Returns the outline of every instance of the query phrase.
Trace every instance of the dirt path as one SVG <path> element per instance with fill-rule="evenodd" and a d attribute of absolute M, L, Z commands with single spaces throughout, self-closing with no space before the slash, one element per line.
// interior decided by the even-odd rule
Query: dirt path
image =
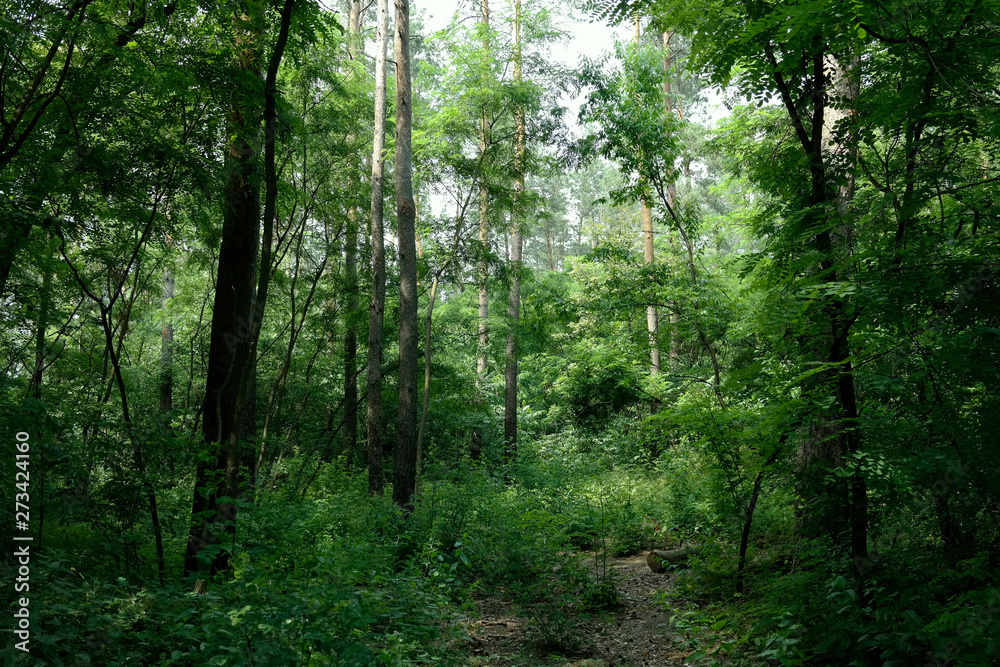
<path fill-rule="evenodd" d="M 672 586 L 671 576 L 653 573 L 647 568 L 644 555 L 613 559 L 622 608 L 603 616 L 579 621 L 582 649 L 568 661 L 542 655 L 532 650 L 526 619 L 515 616 L 511 606 L 494 598 L 486 598 L 477 604 L 480 618 L 467 624 L 470 639 L 468 643 L 469 665 L 477 667 L 531 667 L 542 665 L 565 667 L 680 667 L 691 650 L 679 647 L 669 626 L 670 611 L 655 602 L 658 592 Z"/>

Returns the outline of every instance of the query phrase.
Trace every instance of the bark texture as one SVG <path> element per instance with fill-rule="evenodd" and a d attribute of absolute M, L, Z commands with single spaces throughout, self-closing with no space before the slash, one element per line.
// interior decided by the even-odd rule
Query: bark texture
<path fill-rule="evenodd" d="M 372 266 L 372 283 L 369 307 L 366 425 L 369 495 L 383 495 L 383 468 L 382 383 L 383 333 L 386 281 L 384 249 L 384 166 L 385 132 L 387 112 L 386 91 L 386 54 L 388 11 L 388 0 L 378 0 L 376 36 L 375 95 L 375 110 L 372 158 L 370 220 Z"/>
<path fill-rule="evenodd" d="M 411 510 L 415 488 L 417 407 L 417 362 L 418 346 L 416 249 L 415 236 L 415 206 L 412 191 L 412 100 L 409 41 L 409 0 L 396 0 L 395 50 L 397 91 L 395 169 L 396 202 L 400 276 L 400 318 L 398 410 L 393 501 L 407 511 Z"/>
<path fill-rule="evenodd" d="M 347 311 L 344 344 L 344 406 L 343 453 L 350 462 L 357 449 L 357 417 L 358 403 L 357 362 L 357 346 L 358 278 L 358 211 L 352 202 L 348 211 L 345 245 L 345 275 L 346 307 Z M 351 43 L 349 54 L 352 60 L 356 60 L 363 47 L 360 29 L 361 7 L 360 2 L 351 2 L 349 14 L 349 38 Z M 353 135 L 348 138 L 348 144 L 353 144 Z"/>
<path fill-rule="evenodd" d="M 226 180 L 223 205 L 223 231 L 216 286 L 202 423 L 205 442 L 216 451 L 197 466 L 191 527 L 185 557 L 185 574 L 212 574 L 229 568 L 229 550 L 223 542 L 234 540 L 237 500 L 246 491 L 240 487 L 241 468 L 254 465 L 250 448 L 241 449 L 241 441 L 253 433 L 254 405 L 256 385 L 256 345 L 260 334 L 269 285 L 273 228 L 276 215 L 277 183 L 275 160 L 277 73 L 287 40 L 295 0 L 284 0 L 279 32 L 264 79 L 264 173 L 263 240 L 261 244 L 260 135 L 255 121 L 260 105 L 245 95 L 234 94 L 229 109 L 230 142 L 226 155 Z M 263 16 L 254 14 L 248 5 L 234 18 L 237 52 L 236 67 L 252 75 L 260 77 L 262 61 L 258 41 L 262 32 Z"/>
<path fill-rule="evenodd" d="M 511 263 L 514 270 L 509 289 L 508 300 L 508 328 L 505 352 L 505 385 L 504 454 L 508 462 L 515 459 L 517 450 L 518 370 L 518 340 L 523 242 L 523 205 L 525 185 L 525 168 L 526 134 L 524 105 L 519 104 L 515 111 L 514 209 L 512 215 Z M 522 82 L 521 21 L 521 0 L 514 0 L 514 29 L 513 80 L 515 87 Z"/>
<path fill-rule="evenodd" d="M 488 355 L 489 333 L 488 327 L 489 307 L 488 282 L 488 262 L 485 256 L 489 248 L 490 225 L 489 220 L 489 189 L 485 173 L 485 168 L 489 143 L 489 126 L 487 110 L 484 106 L 481 110 L 479 134 L 479 238 L 484 255 L 479 264 L 478 274 L 479 300 L 478 350 L 477 359 L 476 392 L 478 402 L 482 404 L 485 380 L 488 369 Z M 488 0 L 481 0 L 481 21 L 483 29 L 483 41 L 484 67 L 488 66 L 490 41 L 489 37 L 490 15 Z M 472 436 L 471 457 L 478 460 L 481 455 L 482 435 L 476 431 Z M 488 81 L 484 80 L 481 85 L 488 86 Z"/>

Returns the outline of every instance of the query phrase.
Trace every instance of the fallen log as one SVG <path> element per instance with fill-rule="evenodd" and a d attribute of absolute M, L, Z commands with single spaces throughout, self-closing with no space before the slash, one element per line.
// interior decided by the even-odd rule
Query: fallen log
<path fill-rule="evenodd" d="M 692 555 L 701 551 L 703 545 L 694 545 L 690 546 L 669 550 L 655 550 L 648 552 L 646 562 L 651 571 L 659 573 L 664 571 L 669 564 L 678 564 L 683 562 Z"/>

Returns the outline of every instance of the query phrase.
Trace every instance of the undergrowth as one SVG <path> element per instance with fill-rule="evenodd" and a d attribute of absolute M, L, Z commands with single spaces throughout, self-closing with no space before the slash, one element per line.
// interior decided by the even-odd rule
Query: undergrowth
<path fill-rule="evenodd" d="M 641 455 L 639 436 L 624 437 L 614 458 L 574 432 L 521 444 L 518 463 L 504 470 L 466 462 L 442 472 L 429 467 L 415 513 L 405 518 L 388 498 L 368 498 L 363 477 L 338 465 L 325 465 L 305 496 L 275 489 L 242 508 L 232 572 L 211 582 L 205 595 L 193 594 L 190 581 L 155 582 L 110 576 L 94 554 L 49 548 L 32 562 L 32 652 L 7 664 L 58 665 L 463 665 L 467 659 L 463 620 L 474 616 L 476 601 L 486 595 L 507 599 L 528 624 L 529 651 L 571 656 L 587 649 L 579 619 L 616 609 L 619 601 L 612 556 L 697 543 L 704 547 L 673 573 L 675 585 L 660 601 L 669 610 L 670 626 L 661 629 L 687 648 L 690 665 L 917 665 L 985 667 L 1000 662 L 995 637 L 1000 636 L 1000 588 L 994 568 L 985 556 L 973 556 L 944 567 L 945 556 L 934 548 L 903 542 L 881 554 L 861 582 L 835 543 L 795 539 L 790 492 L 780 486 L 769 488 L 756 516 L 743 594 L 735 589 L 740 517 L 712 498 L 726 492 L 724 480 L 695 448 L 679 443 L 653 463 Z"/>

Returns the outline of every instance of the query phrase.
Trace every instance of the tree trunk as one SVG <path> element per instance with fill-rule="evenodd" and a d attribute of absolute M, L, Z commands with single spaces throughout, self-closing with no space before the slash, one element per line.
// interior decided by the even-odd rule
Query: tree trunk
<path fill-rule="evenodd" d="M 656 306 L 650 304 L 647 308 L 646 322 L 650 348 L 650 374 L 654 376 L 660 373 L 660 357 L 657 340 L 658 324 L 658 315 Z M 654 262 L 654 234 L 651 208 L 649 204 L 648 198 L 644 198 L 642 204 L 643 246 L 645 264 L 651 266 Z"/>
<path fill-rule="evenodd" d="M 485 399 L 483 395 L 485 380 L 488 368 L 488 348 L 489 338 L 488 325 L 489 309 L 488 286 L 488 263 L 485 256 L 489 248 L 489 225 L 488 210 L 489 190 L 485 174 L 486 155 L 489 143 L 489 126 L 486 107 L 481 108 L 479 135 L 479 203 L 480 207 L 479 224 L 481 250 L 484 254 L 479 267 L 479 307 L 478 346 L 476 386 L 476 400 L 482 404 Z M 481 0 L 481 22 L 483 26 L 483 47 L 484 67 L 488 66 L 490 41 L 489 36 L 489 0 Z M 482 434 L 475 432 L 472 439 L 471 457 L 477 460 L 481 455 Z M 489 81 L 483 80 L 482 85 L 487 86 Z"/>
<path fill-rule="evenodd" d="M 372 159 L 371 196 L 370 217 L 372 265 L 372 291 L 369 303 L 369 315 L 366 424 L 369 491 L 369 495 L 383 495 L 382 443 L 383 439 L 382 414 L 382 385 L 383 329 L 386 282 L 383 221 L 384 207 L 384 168 L 383 153 L 385 146 L 385 131 L 387 111 L 386 94 L 386 51 L 388 11 L 388 0 L 378 0 L 377 18 L 375 82 L 375 111 Z"/>
<path fill-rule="evenodd" d="M 649 187 L 645 186 L 641 204 L 641 210 L 644 262 L 648 267 L 654 263 L 654 234 L 652 212 L 650 202 Z M 650 348 L 650 375 L 654 376 L 659 374 L 661 367 L 659 350 L 657 341 L 658 325 L 658 315 L 656 306 L 648 304 L 646 316 L 647 331 Z M 641 34 L 639 11 L 637 7 L 634 18 L 635 26 L 635 44 L 638 53 Z M 656 403 L 654 400 L 654 413 Z"/>
<path fill-rule="evenodd" d="M 159 390 L 159 409 L 164 425 L 169 427 L 169 414 L 173 407 L 173 331 L 172 324 L 168 319 L 163 325 L 161 332 L 161 344 Z M 161 302 L 161 309 L 166 309 L 169 301 L 174 297 L 175 278 L 169 269 L 164 272 Z"/>
<path fill-rule="evenodd" d="M 511 264 L 513 269 L 508 298 L 508 328 L 505 353 L 505 384 L 504 455 L 508 463 L 516 459 L 517 447 L 518 369 L 518 336 L 523 240 L 523 225 L 524 213 L 521 209 L 524 204 L 526 134 L 524 106 L 519 104 L 515 110 L 514 206 L 512 218 Z M 522 81 L 521 24 L 521 0 L 514 0 L 514 27 L 513 82 L 517 87 Z"/>
<path fill-rule="evenodd" d="M 823 483 L 824 468 L 840 466 L 845 455 L 855 453 L 860 443 L 856 396 L 849 344 L 849 332 L 853 321 L 848 302 L 839 297 L 834 297 L 819 305 L 821 331 L 809 349 L 815 360 L 828 365 L 828 369 L 815 375 L 803 389 L 803 394 L 824 402 L 832 393 L 836 401 L 816 419 L 799 449 L 798 487 L 803 503 L 797 511 L 797 524 L 803 536 L 826 534 L 838 541 L 849 530 L 850 551 L 855 563 L 867 562 L 867 494 L 863 478 L 856 476 L 846 485 L 839 484 L 831 488 Z M 846 147 L 831 144 L 833 123 L 846 112 L 833 108 L 827 116 L 827 97 L 844 97 L 853 106 L 857 88 L 834 59 L 825 53 L 822 35 L 816 34 L 807 70 L 812 91 L 812 117 L 806 122 L 778 68 L 773 48 L 765 44 L 765 54 L 775 73 L 775 82 L 798 139 L 809 162 L 811 190 L 807 202 L 812 217 L 827 214 L 825 204 L 835 203 L 835 215 L 844 216 L 850 204 L 851 186 L 832 193 L 828 173 L 834 157 Z M 827 284 L 842 280 L 834 263 L 839 244 L 824 221 L 818 220 L 820 231 L 812 238 L 812 245 L 821 258 L 814 268 Z M 823 501 L 821 505 L 809 505 L 816 500 Z M 858 567 L 859 577 L 863 576 L 862 568 Z"/>
<path fill-rule="evenodd" d="M 415 493 L 419 496 L 421 489 L 421 480 L 422 474 L 425 430 L 429 407 L 432 351 L 431 347 L 432 315 L 435 303 L 439 279 L 437 273 L 433 278 L 428 304 L 425 328 L 424 373 L 422 407 L 417 436 L 416 455 L 416 468 Z"/>
<path fill-rule="evenodd" d="M 663 36 L 664 58 L 664 66 L 665 72 L 664 83 L 665 99 L 664 97 L 665 112 L 669 117 L 673 112 L 673 103 L 670 74 L 669 70 L 672 66 L 672 55 L 670 51 L 670 43 L 672 35 L 671 31 L 664 31 Z M 670 366 L 675 366 L 679 360 L 680 349 L 679 320 L 675 309 L 671 309 L 669 315 L 669 348 L 668 357 Z M 676 199 L 676 190 L 673 178 L 670 177 L 668 187 L 668 203 L 671 208 L 675 207 Z M 683 116 L 679 107 L 678 115 L 683 121 Z M 671 305 L 676 305 L 676 301 L 671 301 Z M 672 241 L 671 246 L 676 248 Z"/>
<path fill-rule="evenodd" d="M 357 450 L 357 402 L 358 398 L 357 367 L 357 323 L 358 299 L 358 221 L 357 208 L 350 202 L 347 218 L 345 257 L 345 277 L 346 305 L 344 351 L 344 414 L 343 453 L 349 462 Z M 352 60 L 356 60 L 363 47 L 360 29 L 361 7 L 360 2 L 355 1 L 350 4 L 349 19 L 349 39 L 351 43 L 349 53 Z M 348 144 L 353 144 L 353 134 L 348 139 Z"/>
<path fill-rule="evenodd" d="M 395 50 L 397 95 L 396 124 L 395 174 L 400 280 L 400 312 L 398 414 L 393 501 L 406 511 L 412 511 L 412 500 L 415 489 L 418 333 L 417 316 L 417 285 L 415 231 L 415 207 L 412 191 L 412 100 L 409 39 L 409 0 L 396 0 Z"/>
<path fill-rule="evenodd" d="M 251 430 L 255 384 L 256 343 L 259 337 L 269 285 L 273 226 L 276 213 L 277 178 L 275 164 L 276 106 L 276 77 L 287 39 L 294 0 L 284 0 L 278 37 L 269 63 L 264 86 L 264 172 L 265 190 L 263 244 L 260 243 L 261 225 L 259 133 L 255 128 L 258 106 L 235 97 L 229 108 L 230 142 L 226 156 L 227 180 L 224 192 L 223 228 L 209 354 L 209 364 L 203 413 L 203 432 L 206 444 L 215 447 L 214 461 L 198 463 L 191 526 L 185 558 L 185 574 L 219 572 L 229 568 L 229 553 L 221 541 L 235 538 L 236 500 L 241 494 L 239 481 L 243 457 L 239 441 Z M 259 45 L 263 16 L 242 14 L 235 18 L 238 46 L 242 47 L 236 66 L 259 77 L 261 63 Z M 259 275 L 257 268 L 257 246 L 261 247 Z"/>
<path fill-rule="evenodd" d="M 658 573 L 663 572 L 671 564 L 679 564 L 684 562 L 691 556 L 700 552 L 703 548 L 700 544 L 687 547 L 683 547 L 671 550 L 656 550 L 650 551 L 647 555 L 647 564 L 651 571 Z"/>
<path fill-rule="evenodd" d="M 243 432 L 243 421 L 236 421 L 237 405 L 247 399 L 241 393 L 251 386 L 244 377 L 251 372 L 250 340 L 255 292 L 256 266 L 260 232 L 261 204 L 260 200 L 259 135 L 252 120 L 257 116 L 252 104 L 235 96 L 229 107 L 228 136 L 232 137 L 225 155 L 226 184 L 224 189 L 222 242 L 219 256 L 209 349 L 209 356 L 202 424 L 204 442 L 214 450 L 211 460 L 197 465 L 191 529 L 185 558 L 185 573 L 214 573 L 228 568 L 228 553 L 220 547 L 223 540 L 235 535 L 236 505 L 232 502 L 239 494 L 237 479 L 239 463 L 237 443 Z M 258 27 L 249 25 L 252 18 L 234 19 L 242 51 L 238 67 L 259 77 Z M 207 550 L 208 559 L 201 558 Z"/>
<path fill-rule="evenodd" d="M 549 270 L 553 272 L 556 271 L 556 265 L 554 260 L 553 243 L 551 227 L 549 218 L 545 218 L 545 228 L 546 250 Z"/>
<path fill-rule="evenodd" d="M 6 296 L 6 286 L 18 252 L 21 246 L 31 233 L 32 227 L 27 218 L 16 218 L 5 223 L 5 228 L 0 233 L 0 298 Z"/>

